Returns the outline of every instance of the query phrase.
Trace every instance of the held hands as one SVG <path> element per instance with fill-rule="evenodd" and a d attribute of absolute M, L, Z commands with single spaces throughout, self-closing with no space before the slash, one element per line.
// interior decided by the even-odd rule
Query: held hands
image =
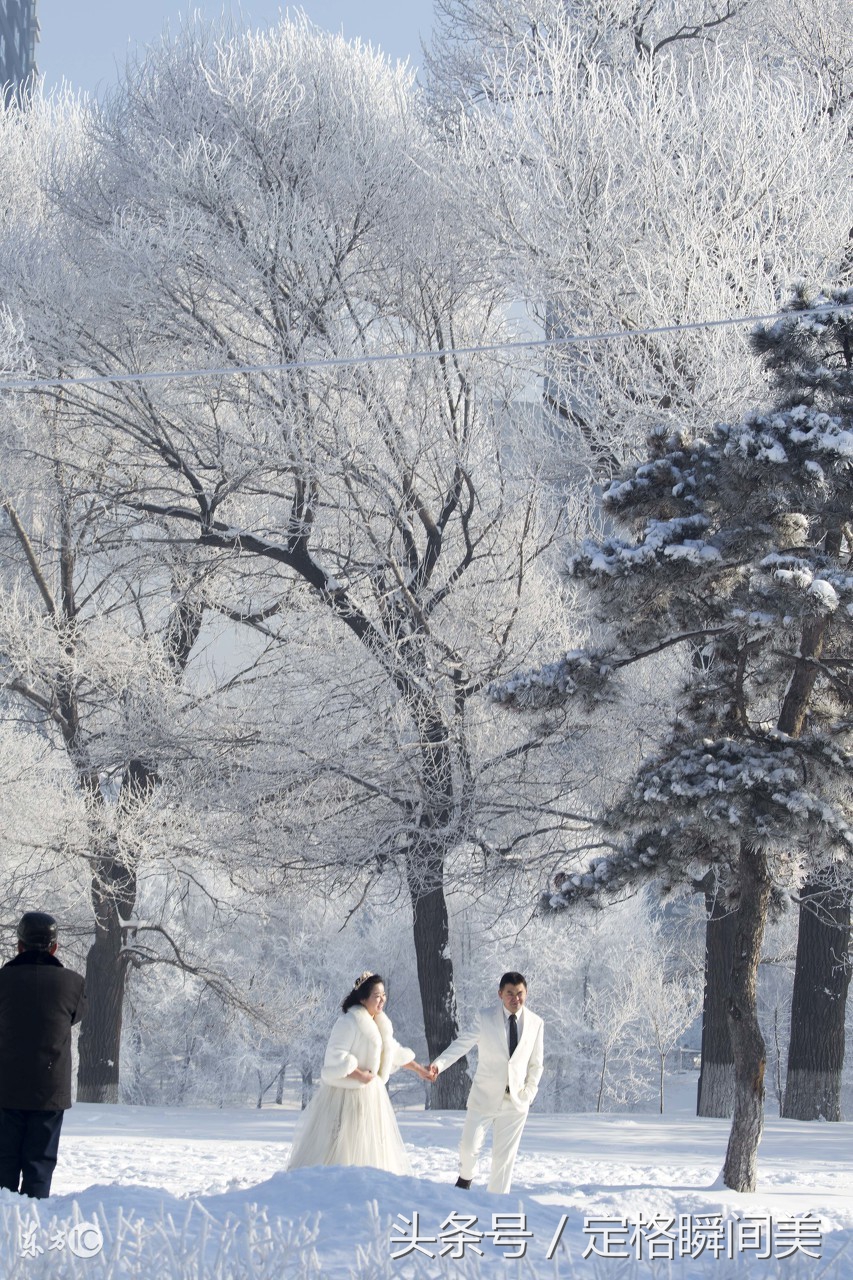
<path fill-rule="evenodd" d="M 437 1073 L 433 1074 L 434 1067 L 426 1067 L 416 1062 L 409 1064 L 411 1069 L 423 1080 L 431 1082 L 434 1080 Z"/>
<path fill-rule="evenodd" d="M 414 1061 L 404 1065 L 407 1069 L 413 1071 L 426 1081 L 434 1083 L 439 1073 L 438 1067 L 434 1064 L 426 1067 Z M 368 1069 L 356 1068 L 346 1077 L 368 1085 L 376 1076 Z"/>

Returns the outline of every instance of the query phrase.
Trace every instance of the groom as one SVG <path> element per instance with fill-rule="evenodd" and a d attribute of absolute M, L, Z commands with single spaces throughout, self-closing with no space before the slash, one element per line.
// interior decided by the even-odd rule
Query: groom
<path fill-rule="evenodd" d="M 433 1063 L 430 1070 L 433 1080 L 476 1045 L 478 1049 L 478 1063 L 467 1105 L 467 1113 L 460 1145 L 460 1175 L 455 1185 L 466 1189 L 471 1186 L 479 1154 L 489 1127 L 493 1130 L 492 1168 L 488 1186 L 490 1192 L 505 1193 L 510 1190 L 513 1167 L 530 1105 L 535 1097 L 543 1069 L 543 1020 L 526 1007 L 527 983 L 522 974 L 512 971 L 501 976 L 498 994 L 501 1004 L 480 1011 L 472 1028 L 460 1034 Z"/>

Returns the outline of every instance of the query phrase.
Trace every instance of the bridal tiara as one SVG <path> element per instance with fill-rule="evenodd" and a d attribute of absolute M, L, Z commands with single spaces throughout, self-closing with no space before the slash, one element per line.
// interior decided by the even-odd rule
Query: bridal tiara
<path fill-rule="evenodd" d="M 373 970 L 369 969 L 361 974 L 355 981 L 353 987 L 353 991 L 357 990 L 365 981 L 373 975 Z"/>

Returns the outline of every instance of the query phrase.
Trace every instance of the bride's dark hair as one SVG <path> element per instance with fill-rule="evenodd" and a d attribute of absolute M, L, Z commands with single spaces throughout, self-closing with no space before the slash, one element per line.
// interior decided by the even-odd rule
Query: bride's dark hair
<path fill-rule="evenodd" d="M 370 995 L 376 985 L 384 982 L 383 978 L 377 974 L 372 974 L 361 979 L 342 1002 L 342 1011 L 345 1013 Z"/>

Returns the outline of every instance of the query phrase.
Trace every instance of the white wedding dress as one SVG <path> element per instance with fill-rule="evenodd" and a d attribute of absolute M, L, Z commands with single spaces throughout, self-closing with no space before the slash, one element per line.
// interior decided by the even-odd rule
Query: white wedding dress
<path fill-rule="evenodd" d="M 383 1011 L 374 1018 L 359 1004 L 337 1020 L 331 1034 L 325 1057 L 320 1086 L 298 1125 L 287 1169 L 321 1165 L 353 1165 L 370 1166 L 404 1176 L 412 1172 L 386 1086 L 387 1079 L 393 1071 L 414 1059 L 414 1052 L 402 1046 L 394 1039 L 392 1024 Z M 375 1072 L 374 1077 L 367 1085 L 349 1078 L 349 1073 L 357 1067 Z"/>

